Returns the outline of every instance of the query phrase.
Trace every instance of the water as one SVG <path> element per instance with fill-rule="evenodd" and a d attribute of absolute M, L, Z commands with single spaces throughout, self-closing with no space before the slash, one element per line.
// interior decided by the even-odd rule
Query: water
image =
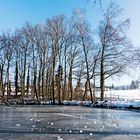
<path fill-rule="evenodd" d="M 107 139 L 111 138 L 122 139 L 140 139 L 140 114 L 136 112 L 124 111 L 117 110 L 101 109 L 83 107 L 57 106 L 48 106 L 0 106 L 0 140 L 6 140 L 11 139 L 9 140 L 24 139 L 45 139 L 57 139 L 61 140 L 70 139 Z"/>

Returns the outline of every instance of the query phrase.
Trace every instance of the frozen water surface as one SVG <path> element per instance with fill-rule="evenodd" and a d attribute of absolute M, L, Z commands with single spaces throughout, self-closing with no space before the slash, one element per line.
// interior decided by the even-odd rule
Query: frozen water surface
<path fill-rule="evenodd" d="M 49 105 L 47 106 L 0 106 L 0 140 L 39 140 L 68 140 L 66 139 L 73 140 L 86 140 L 91 139 L 91 140 L 95 139 L 100 140 L 126 140 L 124 139 L 131 140 L 140 140 L 140 113 L 136 112 L 116 110 L 103 109 L 93 108 L 82 107 L 76 106 L 77 107 L 67 106 L 53 106 Z"/>

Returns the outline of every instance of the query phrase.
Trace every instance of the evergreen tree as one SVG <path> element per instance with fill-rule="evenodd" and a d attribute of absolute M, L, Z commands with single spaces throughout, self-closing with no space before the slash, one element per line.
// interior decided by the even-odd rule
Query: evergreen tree
<path fill-rule="evenodd" d="M 111 89 L 115 89 L 114 84 L 112 84 Z"/>
<path fill-rule="evenodd" d="M 132 81 L 130 85 L 130 89 L 136 89 L 137 88 L 135 83 L 132 79 Z"/>
<path fill-rule="evenodd" d="M 57 90 L 58 100 L 59 104 L 61 104 L 61 83 L 63 79 L 62 80 L 63 73 L 63 69 L 61 65 L 58 66 L 57 74 L 55 75 L 56 83 Z"/>

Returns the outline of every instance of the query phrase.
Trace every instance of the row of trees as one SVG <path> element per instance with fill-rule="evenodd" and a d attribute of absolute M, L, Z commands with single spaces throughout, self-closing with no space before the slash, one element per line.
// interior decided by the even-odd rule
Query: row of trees
<path fill-rule="evenodd" d="M 20 91 L 22 100 L 31 93 L 37 100 L 44 99 L 51 100 L 54 104 L 57 99 L 60 104 L 62 100 L 68 99 L 67 100 L 79 99 L 84 100 L 88 98 L 92 102 L 96 100 L 95 93 L 95 89 L 96 81 L 100 81 L 101 96 L 100 99 L 104 101 L 104 94 L 105 80 L 115 75 L 124 71 L 129 62 L 128 55 L 128 50 L 131 46 L 126 36 L 125 32 L 129 25 L 129 20 L 121 21 L 117 21 L 122 10 L 116 4 L 111 4 L 104 15 L 102 20 L 99 25 L 97 35 L 93 34 L 86 20 L 80 18 L 79 16 L 75 15 L 70 19 L 65 18 L 63 15 L 53 17 L 47 20 L 44 25 L 36 24 L 38 25 L 32 25 L 28 23 L 22 28 L 17 30 L 13 33 L 7 32 L 3 32 L 0 36 L 0 92 L 3 97 L 7 92 L 7 101 L 10 97 L 11 93 L 11 82 L 14 81 L 15 95 L 17 98 Z M 81 83 L 84 83 L 85 88 L 81 88 Z M 97 38 L 95 43 L 93 38 Z"/>
<path fill-rule="evenodd" d="M 130 84 L 131 85 L 127 85 L 115 86 L 112 84 L 112 86 L 110 88 L 114 90 L 131 90 L 140 88 L 140 81 L 136 80 L 134 81 L 133 79 Z"/>

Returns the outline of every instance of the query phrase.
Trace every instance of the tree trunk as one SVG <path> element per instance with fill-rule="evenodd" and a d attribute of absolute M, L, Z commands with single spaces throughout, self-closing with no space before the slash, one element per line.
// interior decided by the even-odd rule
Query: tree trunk
<path fill-rule="evenodd" d="M 9 100 L 10 92 L 10 88 L 9 90 L 10 84 L 9 73 L 10 63 L 8 61 L 7 68 L 7 101 Z"/>
<path fill-rule="evenodd" d="M 42 97 L 44 100 L 44 68 L 42 68 L 42 86 L 41 84 L 42 88 Z"/>
<path fill-rule="evenodd" d="M 37 90 L 38 88 L 38 92 L 39 100 L 41 96 L 40 92 L 41 94 L 40 90 L 40 86 L 41 78 L 41 70 L 42 66 L 41 65 L 39 70 L 38 77 L 38 85 Z"/>
<path fill-rule="evenodd" d="M 103 101 L 104 99 L 104 71 L 103 60 L 101 58 L 101 63 L 100 76 L 100 87 L 101 93 L 100 100 Z"/>
<path fill-rule="evenodd" d="M 84 94 L 82 100 L 83 102 L 85 99 L 85 97 L 87 93 L 87 80 L 85 83 L 85 89 Z"/>
<path fill-rule="evenodd" d="M 29 92 L 30 82 L 30 76 L 29 69 L 29 65 L 28 67 L 27 80 L 27 87 L 26 92 L 28 97 Z"/>
<path fill-rule="evenodd" d="M 66 87 L 67 89 L 67 85 L 66 72 L 66 60 L 65 60 L 64 73 L 64 82 L 63 89 L 62 100 L 65 100 L 65 98 L 67 90 Z"/>
<path fill-rule="evenodd" d="M 33 84 L 34 90 L 33 90 L 37 100 L 38 102 L 38 95 L 36 87 L 36 81 L 37 77 L 36 79 L 36 73 L 37 73 L 35 69 L 34 72 L 34 77 Z"/>
<path fill-rule="evenodd" d="M 45 98 L 50 99 L 50 95 L 49 90 L 50 81 L 49 78 L 50 80 L 49 75 L 49 70 L 47 69 L 45 83 L 45 90 L 44 92 L 45 96 L 44 94 Z"/>
<path fill-rule="evenodd" d="M 15 89 L 16 99 L 18 95 L 18 62 L 16 61 L 15 76 Z"/>
<path fill-rule="evenodd" d="M 0 96 L 4 95 L 3 94 L 3 69 L 4 65 L 2 63 L 0 66 Z"/>
<path fill-rule="evenodd" d="M 55 84 L 54 75 L 54 71 L 55 65 L 53 61 L 53 65 L 52 63 L 53 67 L 52 72 L 52 83 L 51 81 L 52 89 L 52 96 L 53 104 L 55 104 Z"/>
<path fill-rule="evenodd" d="M 68 91 L 70 94 L 70 99 L 72 102 L 73 98 L 73 92 L 72 79 L 72 65 L 74 64 L 71 63 L 69 74 L 69 91 Z M 69 97 L 68 96 L 68 98 L 69 98 Z"/>
<path fill-rule="evenodd" d="M 91 86 L 89 72 L 89 67 L 88 58 L 86 50 L 86 47 L 84 41 L 83 42 L 83 47 L 85 58 L 86 65 L 87 79 L 87 86 L 89 87 L 90 95 L 90 99 L 93 104 L 93 102 L 92 91 Z"/>
<path fill-rule="evenodd" d="M 95 77 L 94 75 L 93 82 L 93 94 L 94 102 L 96 102 L 96 95 L 95 97 L 96 89 L 95 81 Z"/>
<path fill-rule="evenodd" d="M 91 86 L 90 79 L 88 82 L 89 85 L 90 97 L 91 102 L 93 103 L 93 99 Z"/>

